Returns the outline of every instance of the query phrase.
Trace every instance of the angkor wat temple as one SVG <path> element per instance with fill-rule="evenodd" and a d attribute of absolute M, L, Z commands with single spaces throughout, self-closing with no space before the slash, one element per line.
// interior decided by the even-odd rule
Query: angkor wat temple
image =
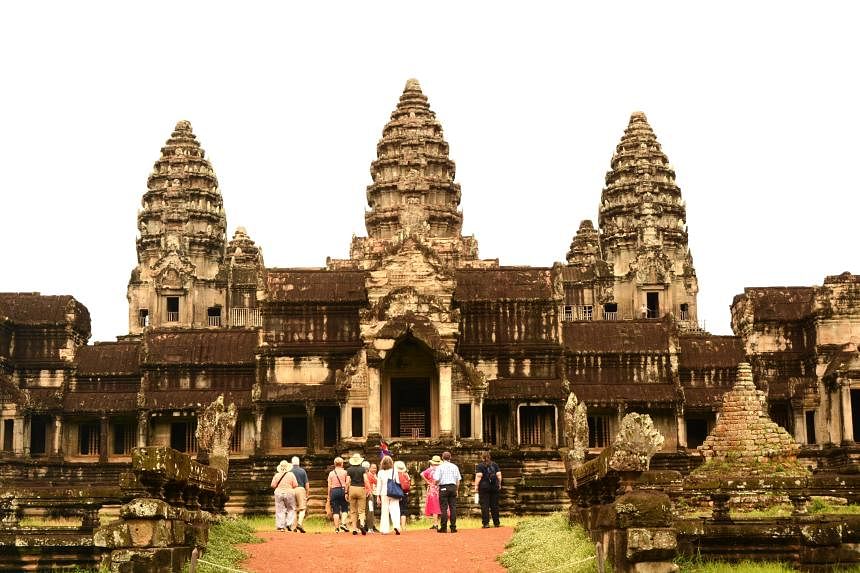
<path fill-rule="evenodd" d="M 560 415 L 570 389 L 588 406 L 589 446 L 596 450 L 607 446 L 625 412 L 647 412 L 665 437 L 664 451 L 652 463 L 683 470 L 698 463 L 697 449 L 714 425 L 723 394 L 734 385 L 738 362 L 751 362 L 757 386 L 766 392 L 770 413 L 812 457 L 849 449 L 860 432 L 860 276 L 847 273 L 826 277 L 821 286 L 748 288 L 731 303 L 732 336 L 713 336 L 698 327 L 696 274 L 688 244 L 685 204 L 671 167 L 643 113 L 634 113 L 614 153 L 599 204 L 597 224 L 582 220 L 564 262 L 548 267 L 512 267 L 479 257 L 476 238 L 462 235 L 461 191 L 441 128 L 416 80 L 409 80 L 378 144 L 367 193 L 366 236 L 353 238 L 348 259 L 331 259 L 316 269 L 265 267 L 262 250 L 241 227 L 228 242 L 224 202 L 213 170 L 187 121 L 178 122 L 148 178 L 138 217 L 137 261 L 128 284 L 129 331 L 114 342 L 91 343 L 88 308 L 71 296 L 0 293 L 0 480 L 6 484 L 32 481 L 114 485 L 135 446 L 164 445 L 194 453 L 197 412 L 221 393 L 241 412 L 232 442 L 231 477 L 234 508 L 269 504 L 268 480 L 278 459 L 297 453 L 318 473 L 334 454 L 360 449 L 370 458 L 382 437 L 404 458 L 416 461 L 450 447 L 463 463 L 481 449 L 493 448 L 516 487 L 507 492 L 507 503 L 537 511 L 563 502 L 563 467 L 556 447 L 564 441 Z"/>

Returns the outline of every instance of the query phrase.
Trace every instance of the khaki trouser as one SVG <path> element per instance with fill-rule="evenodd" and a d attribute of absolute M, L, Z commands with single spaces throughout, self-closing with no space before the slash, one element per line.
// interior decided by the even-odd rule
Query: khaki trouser
<path fill-rule="evenodd" d="M 351 486 L 349 487 L 348 498 L 350 519 L 354 530 L 357 530 L 365 525 L 366 507 L 366 494 L 363 486 Z"/>

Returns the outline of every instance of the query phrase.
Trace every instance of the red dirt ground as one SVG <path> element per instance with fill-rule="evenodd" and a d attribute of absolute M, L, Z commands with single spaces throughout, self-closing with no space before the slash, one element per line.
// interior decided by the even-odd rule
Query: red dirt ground
<path fill-rule="evenodd" d="M 513 532 L 511 527 L 484 529 L 462 529 L 456 534 L 439 534 L 429 529 L 407 530 L 402 536 L 374 534 L 363 537 L 349 534 L 319 533 L 304 534 L 275 532 L 262 532 L 258 534 L 266 543 L 240 546 L 251 557 L 239 566 L 242 570 L 257 573 L 283 572 L 298 573 L 309 572 L 320 573 L 332 571 L 356 573 L 388 571 L 420 571 L 429 570 L 452 571 L 479 571 L 483 573 L 503 573 L 507 570 L 496 561 L 496 557 L 502 553 Z"/>

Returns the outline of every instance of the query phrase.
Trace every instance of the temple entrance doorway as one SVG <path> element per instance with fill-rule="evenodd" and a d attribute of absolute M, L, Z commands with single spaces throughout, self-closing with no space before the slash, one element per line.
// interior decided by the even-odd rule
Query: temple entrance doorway
<path fill-rule="evenodd" d="M 850 393 L 852 416 L 852 424 L 853 436 L 847 437 L 852 441 L 857 441 L 860 436 L 860 390 L 852 389 Z"/>
<path fill-rule="evenodd" d="M 438 372 L 432 352 L 424 343 L 408 335 L 395 345 L 385 362 L 382 371 L 382 430 L 384 435 L 398 438 L 417 439 L 433 437 L 438 434 Z"/>

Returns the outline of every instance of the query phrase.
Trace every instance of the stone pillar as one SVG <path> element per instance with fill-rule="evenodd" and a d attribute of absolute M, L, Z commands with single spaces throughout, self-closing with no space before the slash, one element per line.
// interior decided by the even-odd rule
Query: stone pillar
<path fill-rule="evenodd" d="M 483 401 L 480 397 L 473 400 L 472 409 L 472 438 L 483 442 L 483 415 L 482 411 Z"/>
<path fill-rule="evenodd" d="M 507 426 L 508 428 L 508 445 L 519 444 L 519 429 L 518 425 L 519 419 L 517 403 L 512 400 L 508 402 L 509 422 Z"/>
<path fill-rule="evenodd" d="M 344 403 L 340 405 L 340 435 L 341 439 L 352 438 L 351 418 L 350 403 Z"/>
<path fill-rule="evenodd" d="M 842 444 L 853 444 L 855 438 L 853 434 L 853 415 L 851 403 L 850 388 L 849 386 L 841 386 L 840 390 L 841 394 L 842 410 Z"/>
<path fill-rule="evenodd" d="M 380 371 L 377 367 L 368 366 L 368 409 L 367 430 L 367 435 L 377 437 L 381 436 L 381 388 Z"/>
<path fill-rule="evenodd" d="M 59 414 L 54 416 L 54 428 L 53 441 L 52 454 L 56 456 L 62 456 L 63 430 L 63 416 Z"/>
<path fill-rule="evenodd" d="M 315 450 L 316 441 L 315 412 L 315 404 L 309 401 L 304 403 L 307 417 L 307 453 L 313 453 Z"/>
<path fill-rule="evenodd" d="M 265 408 L 257 406 L 255 410 L 255 414 L 253 430 L 254 450 L 254 455 L 262 455 L 265 450 L 262 428 L 264 419 Z"/>
<path fill-rule="evenodd" d="M 686 421 L 682 413 L 676 416 L 677 432 L 677 448 L 687 448 L 687 442 Z"/>
<path fill-rule="evenodd" d="M 453 397 L 452 390 L 452 368 L 450 363 L 441 363 L 439 366 L 439 429 L 441 438 L 453 438 L 453 428 L 452 417 L 453 405 L 452 401 Z"/>
<path fill-rule="evenodd" d="M 104 463 L 108 462 L 109 446 L 109 420 L 106 414 L 100 417 L 100 430 L 99 453 L 99 462 Z"/>
<path fill-rule="evenodd" d="M 520 409 L 521 411 L 520 405 L 516 404 L 518 405 L 513 406 L 515 414 L 514 419 L 515 417 L 515 429 L 514 427 L 515 435 L 515 442 L 518 447 L 521 443 L 520 426 Z"/>
<path fill-rule="evenodd" d="M 802 407 L 794 409 L 794 440 L 800 444 L 807 444 L 806 438 L 807 436 L 804 411 Z"/>
<path fill-rule="evenodd" d="M 25 457 L 30 457 L 31 439 L 31 415 L 27 415 L 22 418 L 21 433 L 22 431 L 22 452 Z"/>
<path fill-rule="evenodd" d="M 137 447 L 146 447 L 148 444 L 148 429 L 149 411 L 139 411 L 137 417 L 137 438 L 136 443 Z"/>
<path fill-rule="evenodd" d="M 23 455 L 25 450 L 24 421 L 23 415 L 18 415 L 14 417 L 13 432 L 13 450 L 16 455 Z"/>

